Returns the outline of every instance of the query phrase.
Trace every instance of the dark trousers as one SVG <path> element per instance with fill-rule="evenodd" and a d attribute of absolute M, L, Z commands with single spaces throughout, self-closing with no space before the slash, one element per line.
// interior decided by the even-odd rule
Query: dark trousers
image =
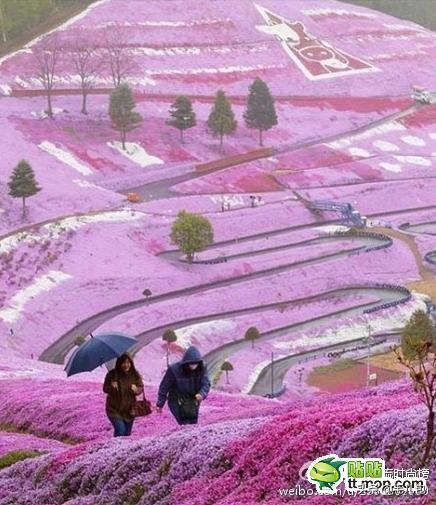
<path fill-rule="evenodd" d="M 169 401 L 168 404 L 169 408 L 179 425 L 192 424 L 197 424 L 198 420 L 198 409 L 197 411 L 197 415 L 196 417 L 186 418 L 182 417 L 182 415 L 180 407 L 177 402 Z"/>
<path fill-rule="evenodd" d="M 125 421 L 124 419 L 113 417 L 109 417 L 109 419 L 112 424 L 114 428 L 114 437 L 123 436 L 130 436 L 131 434 L 133 424 L 133 420 L 131 421 Z"/>

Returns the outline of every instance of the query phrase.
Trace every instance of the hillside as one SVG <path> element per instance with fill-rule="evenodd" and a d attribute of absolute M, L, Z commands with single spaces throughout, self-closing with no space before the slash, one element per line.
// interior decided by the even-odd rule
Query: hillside
<path fill-rule="evenodd" d="M 0 457 L 18 448 L 38 452 L 0 471 L 0 505 L 92 505 L 196 503 L 230 505 L 287 502 L 278 489 L 313 486 L 297 474 L 303 463 L 334 452 L 343 457 L 383 457 L 387 467 L 417 467 L 422 450 L 426 412 L 408 379 L 368 387 L 369 371 L 381 378 L 392 346 L 400 342 L 402 328 L 417 309 L 429 312 L 436 301 L 436 104 L 410 95 L 413 85 L 430 95 L 436 88 L 432 62 L 436 54 L 436 34 L 422 26 L 362 7 L 331 0 L 221 0 L 98 0 L 66 23 L 0 60 L 0 124 L 2 128 L 0 178 Z M 132 439 L 111 440 L 112 428 L 105 415 L 102 384 L 106 367 L 66 379 L 63 368 L 76 348 L 77 338 L 118 331 L 138 340 L 131 351 L 153 403 L 168 361 L 177 362 L 191 344 L 201 349 L 214 387 L 202 406 L 199 427 L 179 427 L 168 411 L 135 421 Z M 108 114 L 110 95 L 115 86 L 111 56 L 122 53 L 122 81 L 130 86 L 142 124 L 128 133 L 125 150 Z M 202 214 L 210 221 L 215 239 L 190 262 L 170 239 L 171 226 L 181 210 Z M 279 124 L 264 132 L 261 147 L 258 130 L 247 127 L 245 116 L 249 87 L 257 77 L 265 81 L 273 98 Z M 208 121 L 217 91 L 225 91 L 237 122 L 236 132 L 224 136 L 222 148 Z M 353 361 L 353 382 L 336 382 L 333 396 L 321 381 L 309 386 L 307 377 L 318 367 L 335 366 L 340 358 Z M 11 197 L 9 183 L 14 168 L 23 158 L 32 166 L 40 191 L 25 201 Z M 168 124 L 170 105 L 181 94 L 191 99 L 197 123 L 183 134 Z M 55 58 L 52 95 L 53 115 L 50 119 L 44 83 L 38 75 L 43 58 Z M 91 62 L 84 114 L 77 58 L 79 41 Z M 432 503 L 435 457 L 431 455 L 428 497 L 379 498 L 379 503 Z M 161 339 L 166 329 L 174 329 L 177 340 L 169 345 Z M 328 503 L 325 496 L 305 496 L 303 503 Z M 345 503 L 374 503 L 374 497 L 346 498 Z M 367 368 L 367 352 L 386 357 Z M 252 343 L 244 335 L 254 325 L 260 336 Z M 221 368 L 229 360 L 234 368 L 227 375 Z"/>

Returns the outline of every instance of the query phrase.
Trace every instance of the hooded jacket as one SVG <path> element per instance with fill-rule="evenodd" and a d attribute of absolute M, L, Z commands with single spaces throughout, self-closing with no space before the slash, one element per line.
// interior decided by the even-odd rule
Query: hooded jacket
<path fill-rule="evenodd" d="M 167 399 L 169 404 L 176 404 L 178 396 L 189 395 L 194 396 L 199 393 L 205 400 L 210 389 L 210 381 L 208 376 L 207 367 L 197 347 L 191 346 L 185 352 L 181 360 L 169 366 L 161 382 L 158 393 L 157 407 L 163 407 Z M 199 369 L 190 373 L 186 373 L 183 366 L 190 363 L 199 363 Z"/>

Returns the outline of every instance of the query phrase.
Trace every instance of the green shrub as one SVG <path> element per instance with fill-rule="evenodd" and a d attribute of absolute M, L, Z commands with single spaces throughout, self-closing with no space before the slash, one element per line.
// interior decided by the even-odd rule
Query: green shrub
<path fill-rule="evenodd" d="M 17 462 L 22 461 L 29 458 L 34 458 L 39 456 L 43 454 L 43 452 L 32 450 L 19 450 L 15 451 L 12 451 L 0 457 L 0 469 L 3 469 L 12 465 Z"/>

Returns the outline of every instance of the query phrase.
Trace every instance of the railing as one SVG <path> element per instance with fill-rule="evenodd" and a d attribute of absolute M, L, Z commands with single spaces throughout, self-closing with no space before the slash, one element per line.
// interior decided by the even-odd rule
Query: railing
<path fill-rule="evenodd" d="M 275 151 L 273 148 L 262 148 L 245 153 L 227 157 L 196 165 L 196 171 L 201 173 L 227 168 L 233 166 L 242 164 L 251 161 L 272 156 L 274 155 Z"/>

